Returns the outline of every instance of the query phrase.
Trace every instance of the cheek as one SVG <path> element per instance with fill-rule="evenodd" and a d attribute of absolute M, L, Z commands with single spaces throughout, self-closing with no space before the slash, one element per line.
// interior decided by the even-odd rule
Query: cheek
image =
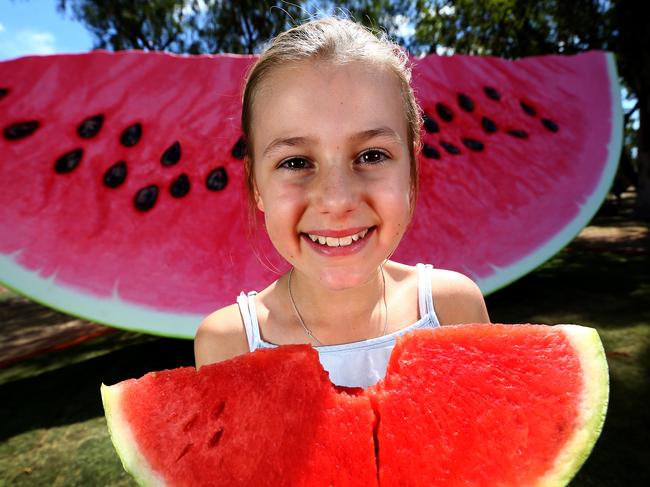
<path fill-rule="evenodd" d="M 409 176 L 398 172 L 391 180 L 392 182 L 388 184 L 384 183 L 384 191 L 386 198 L 394 208 L 394 212 L 403 212 L 410 213 L 411 209 L 411 201 L 412 189 Z"/>
<path fill-rule="evenodd" d="M 390 219 L 392 230 L 390 233 L 392 237 L 401 237 L 407 228 L 412 216 L 411 196 L 410 185 L 407 181 L 396 181 L 393 185 L 384 188 L 384 193 L 383 206 L 386 213 L 386 217 Z"/>
<path fill-rule="evenodd" d="M 299 219 L 303 206 L 298 195 L 285 189 L 276 191 L 266 192 L 262 197 L 266 226 L 270 237 L 274 240 L 293 233 Z"/>

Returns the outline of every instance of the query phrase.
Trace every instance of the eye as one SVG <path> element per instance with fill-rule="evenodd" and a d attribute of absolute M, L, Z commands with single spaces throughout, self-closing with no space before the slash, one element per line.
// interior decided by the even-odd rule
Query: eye
<path fill-rule="evenodd" d="M 308 168 L 309 164 L 307 160 L 300 158 L 295 157 L 281 162 L 278 167 L 290 170 L 300 170 Z"/>
<path fill-rule="evenodd" d="M 365 152 L 360 155 L 358 159 L 361 164 L 366 164 L 370 165 L 379 164 L 385 161 L 389 157 L 382 151 L 374 149 Z"/>

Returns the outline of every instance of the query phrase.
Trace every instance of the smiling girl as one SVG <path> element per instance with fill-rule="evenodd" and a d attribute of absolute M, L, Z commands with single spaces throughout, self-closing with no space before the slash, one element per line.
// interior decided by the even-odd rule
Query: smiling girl
<path fill-rule="evenodd" d="M 409 331 L 443 325 L 490 321 L 481 292 L 470 279 L 458 273 L 420 264 L 414 267 L 388 260 L 398 246 L 413 215 L 417 189 L 417 156 L 420 145 L 421 116 L 410 85 L 410 69 L 406 55 L 385 37 L 378 38 L 363 27 L 346 19 L 324 18 L 290 29 L 275 38 L 250 71 L 243 96 L 242 126 L 248 149 L 246 163 L 247 185 L 251 201 L 264 215 L 266 229 L 275 248 L 293 268 L 261 292 L 242 293 L 235 304 L 214 312 L 201 323 L 194 341 L 197 368 L 257 349 L 302 343 L 314 345 L 334 384 L 367 387 L 382 378 L 396 337 Z"/>

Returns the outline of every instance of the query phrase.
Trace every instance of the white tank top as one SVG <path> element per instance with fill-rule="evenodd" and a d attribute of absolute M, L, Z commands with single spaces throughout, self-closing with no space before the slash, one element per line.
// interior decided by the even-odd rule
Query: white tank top
<path fill-rule="evenodd" d="M 335 345 L 318 346 L 314 348 L 319 352 L 320 360 L 324 368 L 329 373 L 330 379 L 334 384 L 351 387 L 367 387 L 374 384 L 385 375 L 387 364 L 397 336 L 402 335 L 414 329 L 433 328 L 440 326 L 439 322 L 434 309 L 431 288 L 431 273 L 433 269 L 431 265 L 418 264 L 418 288 L 420 320 L 400 330 L 383 336 L 361 341 Z M 263 348 L 274 348 L 279 346 L 265 341 L 261 338 L 256 312 L 255 303 L 256 291 L 251 291 L 247 295 L 242 292 L 237 299 L 248 341 L 250 352 Z"/>

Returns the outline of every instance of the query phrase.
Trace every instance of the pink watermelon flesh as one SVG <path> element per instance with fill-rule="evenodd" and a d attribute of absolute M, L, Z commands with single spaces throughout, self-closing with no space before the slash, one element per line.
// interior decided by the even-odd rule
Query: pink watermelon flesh
<path fill-rule="evenodd" d="M 125 466 L 144 486 L 158 481 L 163 485 L 370 485 L 449 486 L 472 485 L 509 486 L 566 485 L 587 457 L 601 430 L 607 405 L 608 389 L 607 365 L 596 330 L 570 325 L 461 325 L 432 330 L 419 330 L 399 338 L 383 380 L 367 390 L 348 390 L 332 387 L 318 360 L 317 352 L 306 344 L 260 351 L 196 370 L 186 368 L 153 373 L 101 389 L 111 436 Z"/>
<path fill-rule="evenodd" d="M 241 290 L 262 289 L 278 276 L 270 267 L 285 268 L 261 228 L 249 236 L 244 189 L 240 121 L 242 79 L 254 58 L 234 56 L 183 56 L 136 52 L 30 57 L 0 63 L 0 280 L 10 287 L 55 308 L 115 326 L 173 336 L 192 337 L 203 315 L 232 302 Z M 534 269 L 570 241 L 595 213 L 613 178 L 621 143 L 621 118 L 617 79 L 611 54 L 593 52 L 569 57 L 553 56 L 507 61 L 489 57 L 429 56 L 415 61 L 412 83 L 425 114 L 424 147 L 420 162 L 421 188 L 414 220 L 395 256 L 404 263 L 429 262 L 470 275 L 487 294 Z"/>

